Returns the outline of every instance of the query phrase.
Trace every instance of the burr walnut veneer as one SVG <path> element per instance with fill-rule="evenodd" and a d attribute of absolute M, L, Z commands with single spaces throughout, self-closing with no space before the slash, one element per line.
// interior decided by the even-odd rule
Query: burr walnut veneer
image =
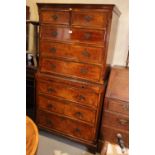
<path fill-rule="evenodd" d="M 37 125 L 41 128 L 56 134 L 61 135 L 75 141 L 83 143 L 89 147 L 96 148 L 102 103 L 104 92 L 106 76 L 108 72 L 108 67 L 111 63 L 113 55 L 117 24 L 117 20 L 120 14 L 117 8 L 113 5 L 100 5 L 78 4 L 48 4 L 38 3 L 40 28 L 39 47 L 40 56 L 39 61 L 39 68 L 36 77 L 36 85 L 37 111 L 36 113 Z"/>

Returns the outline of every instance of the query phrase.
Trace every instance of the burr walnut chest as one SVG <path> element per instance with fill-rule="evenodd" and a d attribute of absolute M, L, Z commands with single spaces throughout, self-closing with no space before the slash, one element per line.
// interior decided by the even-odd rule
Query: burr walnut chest
<path fill-rule="evenodd" d="M 120 14 L 119 10 L 113 5 L 73 4 L 50 4 L 38 3 L 40 31 L 39 40 L 39 68 L 36 77 L 36 92 L 37 106 L 36 117 L 37 125 L 41 128 L 56 134 L 61 135 L 70 139 L 84 144 L 89 147 L 96 148 L 99 126 L 106 77 L 110 65 L 112 60 L 114 48 L 118 18 Z"/>

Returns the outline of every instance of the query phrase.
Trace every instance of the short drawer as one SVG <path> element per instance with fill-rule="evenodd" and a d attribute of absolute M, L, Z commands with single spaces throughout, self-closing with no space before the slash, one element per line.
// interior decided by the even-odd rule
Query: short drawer
<path fill-rule="evenodd" d="M 90 81 L 98 82 L 102 81 L 101 76 L 102 72 L 102 68 L 101 66 L 86 64 L 79 63 L 75 62 L 59 60 L 54 59 L 40 58 L 41 59 L 40 66 L 40 71 L 45 73 L 49 73 L 61 75 L 69 77 L 78 78 L 84 79 Z"/>
<path fill-rule="evenodd" d="M 71 40 L 74 42 L 78 42 L 83 43 L 93 44 L 101 46 L 104 46 L 105 38 L 105 30 L 96 30 L 90 29 L 76 28 L 72 28 Z"/>
<path fill-rule="evenodd" d="M 46 96 L 38 95 L 38 103 L 37 101 L 38 107 L 39 109 L 43 109 L 48 111 L 57 113 L 62 114 L 71 118 L 84 121 L 89 123 L 93 123 L 94 125 L 96 116 L 96 111 L 92 109 L 91 110 L 87 108 L 82 107 L 74 104 L 68 101 L 57 99 L 53 97 L 50 98 Z"/>
<path fill-rule="evenodd" d="M 69 11 L 65 11 L 61 10 L 57 11 L 59 10 L 42 10 L 40 13 L 40 22 L 43 23 L 47 23 L 58 24 L 62 24 L 69 25 Z"/>
<path fill-rule="evenodd" d="M 93 27 L 101 28 L 105 28 L 107 25 L 109 14 L 109 13 L 104 11 L 100 11 L 92 10 L 94 11 L 87 9 L 82 9 L 84 10 L 80 9 L 82 10 L 73 10 L 72 15 L 72 25 L 77 26 Z"/>
<path fill-rule="evenodd" d="M 99 102 L 99 94 L 96 93 L 92 91 L 90 91 L 84 88 L 80 88 L 72 86 L 68 84 L 64 84 L 64 83 L 60 81 L 56 83 L 54 81 L 52 82 L 40 80 L 38 78 L 37 85 L 37 92 L 40 94 L 46 94 L 44 95 L 59 97 L 63 99 L 71 101 L 76 103 L 81 104 L 86 106 L 97 107 Z"/>
<path fill-rule="evenodd" d="M 97 64 L 101 64 L 103 60 L 105 55 L 105 51 L 104 48 L 95 47 L 85 46 L 75 45 L 69 44 L 57 43 L 41 40 L 40 43 L 40 48 L 41 56 L 58 58 L 62 58 L 71 60 L 81 62 L 92 63 Z"/>
<path fill-rule="evenodd" d="M 102 128 L 102 132 L 100 136 L 102 137 L 99 137 L 103 140 L 108 141 L 112 143 L 118 144 L 118 134 L 121 134 L 123 142 L 124 142 L 125 146 L 125 147 L 129 147 L 129 133 L 127 132 L 123 132 L 119 130 L 116 130 L 112 128 L 106 127 L 105 126 Z"/>
<path fill-rule="evenodd" d="M 40 32 L 41 36 L 40 34 L 41 39 L 49 39 L 53 41 L 70 41 L 70 37 L 69 28 L 64 26 L 60 26 L 46 25 L 41 25 L 40 30 Z"/>
<path fill-rule="evenodd" d="M 104 105 L 105 109 L 111 111 L 121 113 L 127 115 L 129 114 L 129 103 L 116 100 L 106 98 L 105 101 Z"/>
<path fill-rule="evenodd" d="M 55 115 L 54 114 L 43 111 L 37 111 L 37 121 L 38 125 L 42 127 L 47 128 L 52 131 L 56 131 L 60 132 L 65 135 L 67 135 L 73 137 L 74 137 L 85 140 L 92 141 L 95 139 L 95 129 L 92 127 L 86 124 L 71 120 L 61 116 Z"/>
<path fill-rule="evenodd" d="M 122 115 L 110 112 L 104 111 L 103 116 L 103 124 L 107 126 L 116 128 L 122 130 L 129 131 L 129 120 L 128 116 L 124 115 Z"/>

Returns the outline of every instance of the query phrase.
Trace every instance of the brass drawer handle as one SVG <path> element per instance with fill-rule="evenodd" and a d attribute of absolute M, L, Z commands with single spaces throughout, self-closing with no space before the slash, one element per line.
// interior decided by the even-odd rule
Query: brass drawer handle
<path fill-rule="evenodd" d="M 57 21 L 56 20 L 58 19 L 58 15 L 52 15 L 53 20 Z"/>
<path fill-rule="evenodd" d="M 52 88 L 48 88 L 47 90 L 49 94 L 50 93 L 54 92 L 56 91 Z"/>
<path fill-rule="evenodd" d="M 56 65 L 55 64 L 51 64 L 51 69 L 56 69 Z"/>
<path fill-rule="evenodd" d="M 75 115 L 80 118 L 83 118 L 83 114 L 80 112 L 76 112 Z"/>
<path fill-rule="evenodd" d="M 50 47 L 50 52 L 55 53 L 56 53 L 56 49 L 57 48 L 53 47 L 51 49 Z"/>
<path fill-rule="evenodd" d="M 51 120 L 47 119 L 46 120 L 46 124 L 50 126 L 54 125 L 53 124 Z"/>
<path fill-rule="evenodd" d="M 58 32 L 56 31 L 52 31 L 51 35 L 52 33 L 52 37 L 56 37 L 58 34 Z"/>
<path fill-rule="evenodd" d="M 90 22 L 92 19 L 92 17 L 87 15 L 83 17 L 85 18 L 84 19 L 88 22 Z"/>
<path fill-rule="evenodd" d="M 49 109 L 53 108 L 53 105 L 52 104 L 48 104 L 47 107 Z"/>
<path fill-rule="evenodd" d="M 128 120 L 123 119 L 119 119 L 119 123 L 122 125 L 127 125 L 128 124 Z"/>
<path fill-rule="evenodd" d="M 91 34 L 87 32 L 84 34 L 84 39 L 89 40 L 91 38 Z"/>
<path fill-rule="evenodd" d="M 76 128 L 75 130 L 78 134 L 79 133 L 81 132 L 80 128 Z"/>
<path fill-rule="evenodd" d="M 126 104 L 124 104 L 123 107 L 124 110 L 128 111 L 129 110 L 129 106 Z"/>
<path fill-rule="evenodd" d="M 85 97 L 82 95 L 78 95 L 75 97 L 79 100 L 85 100 Z"/>
<path fill-rule="evenodd" d="M 83 50 L 85 51 L 82 51 L 82 55 L 86 57 L 90 57 L 90 53 L 86 50 Z"/>
<path fill-rule="evenodd" d="M 81 68 L 80 71 L 81 74 L 87 74 L 88 73 L 88 69 L 84 68 Z"/>

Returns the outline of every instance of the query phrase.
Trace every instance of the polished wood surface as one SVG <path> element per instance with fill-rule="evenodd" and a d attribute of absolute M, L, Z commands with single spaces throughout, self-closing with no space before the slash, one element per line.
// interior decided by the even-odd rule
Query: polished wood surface
<path fill-rule="evenodd" d="M 37 150 L 39 138 L 38 137 L 38 131 L 37 127 L 33 121 L 27 116 L 26 117 L 26 155 L 35 155 Z"/>
<path fill-rule="evenodd" d="M 40 26 L 39 48 L 40 52 L 39 67 L 36 77 L 37 85 L 36 89 L 37 93 L 36 97 L 37 101 L 37 123 L 40 128 L 49 131 L 53 133 L 58 134 L 96 149 L 100 118 L 102 107 L 102 102 L 105 90 L 106 76 L 110 64 L 107 64 L 108 45 L 110 32 L 111 22 L 114 13 L 118 18 L 119 12 L 114 5 L 88 5 L 70 4 L 66 5 L 58 4 L 43 4 L 39 3 L 38 5 Z"/>
<path fill-rule="evenodd" d="M 129 147 L 129 102 L 128 98 L 129 94 L 128 90 L 129 88 L 129 72 L 128 68 L 119 66 L 114 66 L 111 71 L 107 89 L 106 92 L 104 103 L 104 108 L 102 116 L 102 120 L 100 132 L 99 143 L 99 149 L 100 151 L 103 145 L 104 145 L 104 141 L 109 141 L 107 142 L 118 144 L 118 134 L 121 134 L 125 147 Z"/>

